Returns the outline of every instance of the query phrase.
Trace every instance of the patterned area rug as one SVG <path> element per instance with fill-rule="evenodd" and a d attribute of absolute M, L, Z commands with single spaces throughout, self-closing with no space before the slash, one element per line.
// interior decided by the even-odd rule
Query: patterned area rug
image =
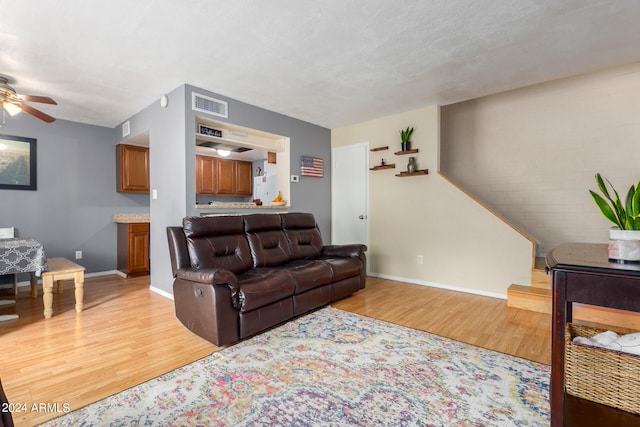
<path fill-rule="evenodd" d="M 222 350 L 163 375 L 43 424 L 49 426 L 320 426 L 545 426 L 549 424 L 548 388 L 550 371 L 548 366 L 419 331 L 332 308 L 325 308 L 253 338 Z"/>

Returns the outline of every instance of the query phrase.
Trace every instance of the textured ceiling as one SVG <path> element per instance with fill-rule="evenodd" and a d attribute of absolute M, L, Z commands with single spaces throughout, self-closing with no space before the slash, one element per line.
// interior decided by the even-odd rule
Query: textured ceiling
<path fill-rule="evenodd" d="M 523 86 L 640 60 L 640 0 L 283 0 L 113 0 L 98 2 L 82 0 L 49 1 L 35 0 L 0 0 L 0 73 L 10 76 L 10 83 L 19 93 L 50 96 L 58 101 L 58 106 L 31 104 L 57 118 L 112 127 L 151 104 L 163 94 L 187 83 L 245 102 L 326 127 L 332 128 L 432 104 L 444 105 Z"/>

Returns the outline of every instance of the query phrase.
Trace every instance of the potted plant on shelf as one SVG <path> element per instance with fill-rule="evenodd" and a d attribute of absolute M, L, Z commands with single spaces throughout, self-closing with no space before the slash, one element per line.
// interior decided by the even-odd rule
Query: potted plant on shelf
<path fill-rule="evenodd" d="M 601 176 L 598 172 L 595 178 L 599 188 L 604 197 L 591 190 L 588 190 L 604 217 L 615 225 L 609 231 L 609 258 L 617 262 L 640 262 L 640 180 L 636 185 L 632 185 L 627 192 L 624 205 L 620 199 L 617 192 L 609 180 L 606 181 L 611 189 L 611 194 Z"/>
<path fill-rule="evenodd" d="M 410 138 L 415 128 L 411 127 L 407 127 L 406 129 L 402 130 L 400 130 L 401 146 L 401 151 L 407 151 L 409 150 Z"/>

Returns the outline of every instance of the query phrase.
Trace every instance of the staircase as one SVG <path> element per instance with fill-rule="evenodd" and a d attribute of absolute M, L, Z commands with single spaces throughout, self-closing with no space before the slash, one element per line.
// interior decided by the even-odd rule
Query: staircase
<path fill-rule="evenodd" d="M 531 282 L 530 286 L 514 284 L 510 285 L 507 291 L 507 306 L 547 314 L 552 314 L 552 299 L 550 278 L 545 271 L 545 258 L 536 258 L 531 273 Z M 584 321 L 636 330 L 640 330 L 640 313 L 630 312 L 621 310 L 592 306 L 584 304 L 573 304 L 573 318 Z"/>

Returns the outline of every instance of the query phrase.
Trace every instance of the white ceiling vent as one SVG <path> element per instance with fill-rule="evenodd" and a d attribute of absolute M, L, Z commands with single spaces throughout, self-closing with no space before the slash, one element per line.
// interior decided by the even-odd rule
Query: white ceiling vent
<path fill-rule="evenodd" d="M 228 103 L 224 101 L 196 93 L 192 93 L 192 109 L 200 112 L 207 113 L 224 118 L 228 118 Z"/>

